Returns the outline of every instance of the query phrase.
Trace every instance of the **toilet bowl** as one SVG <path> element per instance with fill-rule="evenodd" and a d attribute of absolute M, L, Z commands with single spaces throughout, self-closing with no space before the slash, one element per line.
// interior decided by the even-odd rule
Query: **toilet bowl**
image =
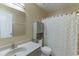
<path fill-rule="evenodd" d="M 42 47 L 41 48 L 41 56 L 50 56 L 52 51 L 50 47 L 46 46 Z"/>

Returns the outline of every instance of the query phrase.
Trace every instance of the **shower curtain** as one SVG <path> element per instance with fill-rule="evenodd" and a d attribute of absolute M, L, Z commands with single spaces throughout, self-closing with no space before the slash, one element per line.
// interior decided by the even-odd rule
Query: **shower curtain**
<path fill-rule="evenodd" d="M 78 21 L 77 23 L 78 19 L 78 14 L 76 14 L 76 12 L 71 13 L 73 14 L 66 14 L 55 16 L 51 16 L 44 19 L 42 21 L 44 24 L 45 28 L 45 32 L 44 36 L 45 34 L 45 38 L 44 41 L 45 39 L 45 44 L 47 44 L 52 50 L 52 55 L 62 56 L 73 55 L 77 55 L 77 31 Z"/>

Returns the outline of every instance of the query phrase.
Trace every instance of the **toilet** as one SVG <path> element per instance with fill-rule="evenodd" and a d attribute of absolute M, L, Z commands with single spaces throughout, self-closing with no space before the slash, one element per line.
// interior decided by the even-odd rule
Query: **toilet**
<path fill-rule="evenodd" d="M 47 46 L 43 46 L 42 48 L 41 46 L 41 56 L 51 56 L 52 54 L 51 55 L 52 49 L 51 48 Z M 39 42 L 41 45 L 42 47 L 42 40 L 39 40 Z"/>
<path fill-rule="evenodd" d="M 41 56 L 51 56 L 51 52 L 52 52 L 51 48 L 47 46 L 43 46 L 45 47 L 41 47 Z"/>

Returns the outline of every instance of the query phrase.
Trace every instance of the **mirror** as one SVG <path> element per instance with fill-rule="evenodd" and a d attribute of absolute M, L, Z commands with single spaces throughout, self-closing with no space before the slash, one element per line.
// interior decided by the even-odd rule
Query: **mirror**
<path fill-rule="evenodd" d="M 15 13 L 13 18 L 13 22 L 12 29 L 13 27 L 12 31 L 13 33 L 12 32 L 13 37 L 16 36 L 26 35 L 25 34 L 25 28 L 26 30 L 25 25 L 25 14 L 21 12 L 17 13 Z"/>
<path fill-rule="evenodd" d="M 5 38 L 12 37 L 11 32 L 12 34 L 12 15 L 2 10 L 0 10 L 0 38 Z"/>
<path fill-rule="evenodd" d="M 25 13 L 12 8 L 2 5 L 0 5 L 0 38 L 8 38 L 18 36 L 22 36 L 26 34 L 25 30 L 26 32 L 26 26 L 25 28 L 26 24 L 25 21 L 26 23 L 25 18 Z"/>

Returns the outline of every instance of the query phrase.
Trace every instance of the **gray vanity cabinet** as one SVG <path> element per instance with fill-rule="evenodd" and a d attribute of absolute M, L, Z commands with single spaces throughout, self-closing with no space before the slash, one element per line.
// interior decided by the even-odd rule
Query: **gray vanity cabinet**
<path fill-rule="evenodd" d="M 41 47 L 38 48 L 26 56 L 40 56 L 41 54 L 41 49 L 40 51 Z"/>

